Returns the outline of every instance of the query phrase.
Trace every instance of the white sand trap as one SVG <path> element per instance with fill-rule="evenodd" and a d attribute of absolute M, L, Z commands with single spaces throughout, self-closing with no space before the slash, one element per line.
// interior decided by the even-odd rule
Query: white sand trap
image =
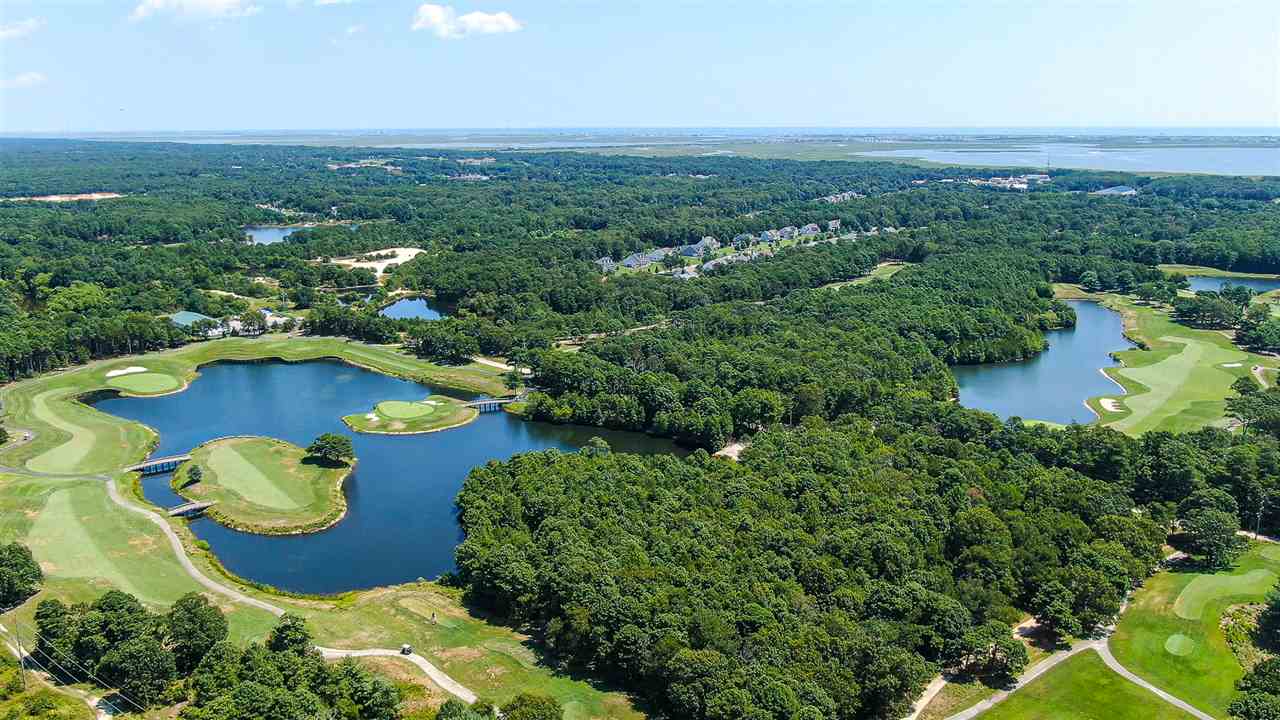
<path fill-rule="evenodd" d="M 440 402 L 431 400 L 424 400 L 423 403 L 428 405 L 435 406 L 441 404 Z"/>
<path fill-rule="evenodd" d="M 373 270 L 375 274 L 381 275 L 390 264 L 402 264 L 425 252 L 425 250 L 418 248 L 410 248 L 396 247 L 371 251 L 356 257 L 346 258 L 333 258 L 332 263 L 339 265 L 354 268 L 365 268 Z M 389 253 L 394 254 L 391 258 L 372 261 L 360 261 L 358 257 L 369 255 L 381 255 Z"/>
<path fill-rule="evenodd" d="M 1109 412 L 1118 412 L 1123 411 L 1118 400 L 1111 398 L 1100 398 L 1099 403 L 1103 408 Z"/>
<path fill-rule="evenodd" d="M 1242 367 L 1243 363 L 1235 362 L 1233 363 L 1225 363 L 1220 366 L 1226 368 L 1235 368 Z"/>
<path fill-rule="evenodd" d="M 139 366 L 132 366 L 124 368 L 110 371 L 104 375 L 108 378 L 112 378 L 120 376 L 138 373 L 148 372 L 147 368 Z"/>
<path fill-rule="evenodd" d="M 376 421 L 379 417 L 375 413 L 371 412 L 366 414 L 365 418 L 372 421 Z"/>

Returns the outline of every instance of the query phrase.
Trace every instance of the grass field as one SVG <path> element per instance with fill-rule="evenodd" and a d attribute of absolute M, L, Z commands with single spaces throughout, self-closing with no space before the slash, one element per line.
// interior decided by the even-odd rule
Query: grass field
<path fill-rule="evenodd" d="M 1257 273 L 1242 273 L 1204 266 L 1173 264 L 1161 264 L 1156 267 L 1167 274 L 1179 273 L 1188 276 L 1251 278 L 1276 279 L 1276 275 Z"/>
<path fill-rule="evenodd" d="M 346 504 L 341 483 L 352 469 L 349 465 L 327 466 L 307 457 L 305 450 L 289 443 L 268 438 L 232 438 L 212 442 L 197 448 L 189 461 L 174 475 L 173 486 L 183 497 L 193 501 L 211 501 L 218 503 L 206 512 L 220 523 L 243 531 L 267 534 L 283 534 L 314 531 L 330 526 L 345 514 Z M 190 483 L 190 470 L 200 466 L 203 474 L 200 482 Z"/>
<path fill-rule="evenodd" d="M 972 706 L 994 695 L 999 689 L 994 685 L 977 678 L 950 680 L 920 713 L 919 720 L 941 720 Z M 1028 668 L 1049 657 L 1051 645 L 1045 637 L 1023 638 L 1028 650 Z"/>
<path fill-rule="evenodd" d="M 1088 294 L 1075 286 L 1057 285 L 1057 297 L 1097 300 L 1123 315 L 1126 335 L 1146 346 L 1115 353 L 1124 366 L 1106 368 L 1105 373 L 1125 389 L 1125 395 L 1107 395 L 1118 400 L 1118 410 L 1112 411 L 1102 406 L 1098 397 L 1087 401 L 1102 423 L 1131 435 L 1138 435 L 1150 430 L 1187 431 L 1210 425 L 1225 425 L 1225 399 L 1235 394 L 1229 387 L 1238 378 L 1248 375 L 1253 365 L 1276 367 L 1277 359 L 1246 352 L 1236 347 L 1226 335 L 1216 331 L 1191 328 L 1172 321 L 1165 310 L 1141 304 L 1129 298 L 1111 294 Z"/>
<path fill-rule="evenodd" d="M 219 360 L 253 360 L 271 358 L 298 361 L 334 357 L 392 375 L 425 382 L 493 394 L 507 393 L 502 370 L 478 364 L 456 367 L 435 365 L 406 354 L 392 347 L 368 345 L 334 338 L 233 338 L 194 344 L 175 350 L 94 363 L 11 385 L 0 391 L 7 428 L 35 431 L 35 440 L 0 452 L 0 464 L 44 472 L 73 474 L 111 472 L 144 458 L 154 439 L 150 429 L 101 413 L 77 401 L 85 393 L 118 389 L 109 384 L 154 374 L 165 375 L 185 383 L 194 378 L 199 365 Z M 107 371 L 142 365 L 151 372 L 106 378 Z"/>
<path fill-rule="evenodd" d="M 425 400 L 416 402 L 398 401 L 385 401 L 378 403 L 371 412 L 343 416 L 343 422 L 356 432 L 390 434 L 410 434 L 431 432 L 458 426 L 474 420 L 480 413 L 474 408 L 466 407 L 457 400 L 445 396 L 433 395 Z"/>
<path fill-rule="evenodd" d="M 86 703 L 48 687 L 44 682 L 36 680 L 32 674 L 27 673 L 27 686 L 25 690 L 21 689 L 18 675 L 19 669 L 16 660 L 11 657 L 7 649 L 0 649 L 0 693 L 0 718 L 11 718 L 15 719 L 40 718 L 44 720 L 93 720 L 94 714 Z M 15 685 L 20 685 L 17 692 L 9 693 L 4 690 Z"/>
<path fill-rule="evenodd" d="M 984 720 L 1028 720 L 1042 718 L 1057 720 L 1189 720 L 1192 716 L 1111 671 L 1094 651 L 1087 650 L 1069 658 L 1016 692 L 981 715 Z"/>
<path fill-rule="evenodd" d="M 1163 572 L 1152 577 L 1133 596 L 1110 643 L 1114 655 L 1129 670 L 1210 714 L 1225 718 L 1226 708 L 1234 695 L 1234 684 L 1244 673 L 1227 643 L 1220 625 L 1222 614 L 1232 604 L 1261 602 L 1280 574 L 1280 546 L 1254 543 L 1233 569 L 1219 573 Z"/>
<path fill-rule="evenodd" d="M 832 283 L 822 286 L 822 289 L 836 289 L 847 286 L 854 286 L 868 283 L 874 280 L 888 278 L 914 263 L 893 261 L 878 264 L 871 272 L 858 278 Z"/>

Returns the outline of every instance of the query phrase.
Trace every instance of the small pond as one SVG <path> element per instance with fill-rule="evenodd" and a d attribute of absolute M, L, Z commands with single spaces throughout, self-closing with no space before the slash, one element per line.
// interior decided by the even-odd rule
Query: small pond
<path fill-rule="evenodd" d="M 282 241 L 290 235 L 304 228 L 301 227 L 267 226 L 247 226 L 243 229 L 253 244 L 264 245 L 277 243 Z"/>
<path fill-rule="evenodd" d="M 348 515 L 331 529 L 315 534 L 274 537 L 237 532 L 202 517 L 190 525 L 231 571 L 243 577 L 296 592 L 331 593 L 435 577 L 454 568 L 453 548 L 462 539 L 453 501 L 470 469 L 491 460 L 503 460 L 517 453 L 552 448 L 573 452 L 594 436 L 605 438 L 616 451 L 651 453 L 678 451 L 672 443 L 640 434 L 527 422 L 503 412 L 486 413 L 467 426 L 436 433 L 400 436 L 360 434 L 350 431 L 340 420 L 343 415 L 366 411 L 381 400 L 418 400 L 438 390 L 334 361 L 296 363 L 270 362 L 207 364 L 185 392 L 154 398 L 107 398 L 94 403 L 99 410 L 144 423 L 160 433 L 156 456 L 185 452 L 208 440 L 225 435 L 246 434 L 276 437 L 305 447 L 321 432 L 338 432 L 351 436 L 359 462 L 347 482 Z M 170 488 L 168 474 L 143 478 L 143 493 L 155 505 L 170 506 L 183 502 Z M 444 390 L 457 398 L 470 395 Z"/>
<path fill-rule="evenodd" d="M 435 320 L 448 316 L 443 307 L 426 298 L 417 297 L 401 299 L 384 308 L 379 312 L 383 316 L 395 319 L 416 319 Z"/>
<path fill-rule="evenodd" d="M 1027 361 L 960 366 L 951 368 L 959 386 L 959 401 L 965 406 L 989 411 L 1003 418 L 1017 416 L 1026 419 L 1044 420 L 1063 424 L 1092 422 L 1097 416 L 1083 403 L 1087 398 L 1104 395 L 1119 396 L 1124 391 L 1099 370 L 1117 364 L 1108 353 L 1133 347 L 1123 335 L 1123 325 L 1120 315 L 1096 303 L 1085 301 L 1067 301 L 1076 311 L 1078 320 L 1076 328 L 1046 332 L 1049 348 Z"/>
<path fill-rule="evenodd" d="M 1191 290 L 1198 292 L 1203 291 L 1218 291 L 1225 285 L 1242 285 L 1250 288 L 1259 293 L 1280 289 L 1280 278 L 1230 277 L 1200 276 L 1188 276 L 1188 280 Z"/>

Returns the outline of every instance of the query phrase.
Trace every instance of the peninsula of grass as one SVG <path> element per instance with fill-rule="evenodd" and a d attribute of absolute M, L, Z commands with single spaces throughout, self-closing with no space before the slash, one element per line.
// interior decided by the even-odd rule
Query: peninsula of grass
<path fill-rule="evenodd" d="M 981 715 L 984 720 L 1030 720 L 1034 718 L 1052 718 L 1056 720 L 1094 720 L 1101 717 L 1110 720 L 1191 720 L 1191 715 L 1110 670 L 1096 652 L 1088 649 L 1065 660 Z"/>
<path fill-rule="evenodd" d="M 1233 568 L 1220 572 L 1170 571 L 1156 574 L 1134 593 L 1110 641 L 1110 647 L 1117 660 L 1135 674 L 1216 717 L 1227 717 L 1226 708 L 1235 695 L 1235 684 L 1244 672 L 1228 643 L 1221 624 L 1222 615 L 1231 605 L 1262 602 L 1280 575 L 1280 546 L 1253 542 Z"/>
<path fill-rule="evenodd" d="M 1176 264 L 1161 264 L 1156 267 L 1170 276 L 1175 273 L 1190 277 L 1192 276 L 1211 277 L 1234 278 L 1280 279 L 1278 275 L 1261 273 L 1238 272 L 1203 266 Z"/>
<path fill-rule="evenodd" d="M 1141 347 L 1114 353 L 1121 366 L 1105 368 L 1103 372 L 1125 391 L 1089 399 L 1087 403 L 1105 425 L 1134 436 L 1153 430 L 1179 432 L 1195 430 L 1207 425 L 1225 426 L 1229 422 L 1225 415 L 1225 399 L 1234 395 L 1231 386 L 1235 380 L 1250 373 L 1253 366 L 1275 367 L 1278 359 L 1244 351 L 1235 346 L 1227 335 L 1216 331 L 1193 328 L 1173 322 L 1167 308 L 1143 303 L 1129 297 L 1107 293 L 1088 293 L 1073 285 L 1056 285 L 1055 293 L 1058 298 L 1094 300 L 1122 315 L 1126 336 Z M 1100 402 L 1105 397 L 1116 401 L 1111 410 Z"/>
<path fill-rule="evenodd" d="M 355 463 L 333 463 L 307 455 L 306 451 L 287 442 L 261 437 L 217 439 L 192 451 L 192 458 L 175 473 L 172 480 L 173 489 L 191 502 L 215 502 L 205 513 L 221 524 L 245 532 L 276 535 L 315 532 L 332 526 L 345 514 L 347 506 L 342 486 Z M 201 472 L 198 480 L 192 477 L 197 466 Z"/>
<path fill-rule="evenodd" d="M 148 395 L 178 391 L 197 376 L 200 365 L 221 361 L 251 361 L 276 359 L 293 362 L 332 358 L 378 372 L 415 381 L 497 395 L 507 392 L 503 370 L 475 363 L 463 366 L 443 366 L 424 361 L 390 346 L 370 345 L 337 338 L 300 338 L 268 335 L 260 338 L 232 338 L 196 343 L 174 350 L 95 362 L 66 371 L 12 384 L 0 390 L 6 428 L 31 431 L 35 439 L 0 451 L 0 465 L 64 474 L 113 472 L 144 459 L 155 443 L 154 433 L 143 425 L 97 411 L 79 400 L 96 392 L 109 391 Z"/>
<path fill-rule="evenodd" d="M 433 395 L 424 400 L 415 402 L 391 400 L 378 403 L 372 411 L 344 416 L 341 420 L 355 432 L 381 434 L 416 434 L 434 432 L 464 425 L 474 420 L 479 414 L 475 408 L 468 407 L 458 400 L 440 395 Z"/>

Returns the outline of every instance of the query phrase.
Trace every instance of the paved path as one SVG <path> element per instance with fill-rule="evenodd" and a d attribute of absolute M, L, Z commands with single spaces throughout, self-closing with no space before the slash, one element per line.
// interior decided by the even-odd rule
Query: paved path
<path fill-rule="evenodd" d="M 1192 715 L 1200 720 L 1217 720 L 1212 716 L 1203 712 L 1134 674 L 1122 665 L 1112 654 L 1107 643 L 1103 642 L 1096 650 L 1108 667 L 1113 671 L 1130 681 L 1150 691 L 1169 703 Z"/>
<path fill-rule="evenodd" d="M 348 650 L 316 647 L 326 659 L 339 659 L 349 657 L 391 657 L 404 659 L 416 665 L 421 669 L 439 686 L 469 704 L 475 703 L 477 696 L 472 691 L 458 683 L 421 656 L 415 653 L 406 655 L 397 650 L 381 649 Z"/>

